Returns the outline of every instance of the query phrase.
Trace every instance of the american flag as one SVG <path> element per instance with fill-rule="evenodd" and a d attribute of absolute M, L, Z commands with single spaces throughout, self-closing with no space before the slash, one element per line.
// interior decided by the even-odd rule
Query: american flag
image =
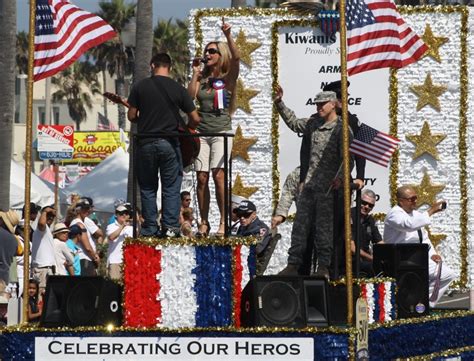
<path fill-rule="evenodd" d="M 89 49 L 116 36 L 115 31 L 102 18 L 81 9 L 70 3 L 66 0 L 36 0 L 35 46 L 34 59 L 34 81 L 49 77 L 66 68 L 70 65 Z"/>
<path fill-rule="evenodd" d="M 368 160 L 383 166 L 387 167 L 393 153 L 397 148 L 400 140 L 396 138 L 375 129 L 363 123 L 362 123 L 349 148 L 350 152 L 365 158 Z"/>
<path fill-rule="evenodd" d="M 102 113 L 98 112 L 98 118 L 97 129 L 100 130 L 117 130 L 117 127 L 106 118 Z"/>
<path fill-rule="evenodd" d="M 403 20 L 397 10 L 392 0 L 348 0 L 346 7 L 347 41 L 347 62 L 348 74 L 352 75 L 369 70 L 388 67 L 400 68 L 418 61 L 428 48 L 419 37 Z"/>

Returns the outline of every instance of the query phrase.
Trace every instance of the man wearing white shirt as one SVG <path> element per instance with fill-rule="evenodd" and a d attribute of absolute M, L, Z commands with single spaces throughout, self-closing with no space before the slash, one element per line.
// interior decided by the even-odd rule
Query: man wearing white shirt
<path fill-rule="evenodd" d="M 103 232 L 98 225 L 94 220 L 94 219 L 98 219 L 97 218 L 95 214 L 94 209 L 93 199 L 89 197 L 83 197 L 79 200 L 81 201 L 85 200 L 90 203 L 90 207 L 88 216 L 86 217 L 84 221 L 85 225 L 91 234 L 94 240 L 95 244 L 99 244 L 99 245 L 103 244 L 104 240 L 104 236 Z"/>
<path fill-rule="evenodd" d="M 56 212 L 53 206 L 47 206 L 42 209 L 39 217 L 33 222 L 32 227 L 34 231 L 32 235 L 31 258 L 31 276 L 39 281 L 40 293 L 46 289 L 46 280 L 48 275 L 55 274 L 56 263 L 54 243 L 54 239 L 50 228 L 56 217 Z"/>
<path fill-rule="evenodd" d="M 455 277 L 454 273 L 446 264 L 442 264 L 442 258 L 436 251 L 429 239 L 424 227 L 430 225 L 432 215 L 445 209 L 445 201 L 434 202 L 426 212 L 420 212 L 416 210 L 417 195 L 413 187 L 409 186 L 402 186 L 397 189 L 397 205 L 390 210 L 385 219 L 383 240 L 387 243 L 424 243 L 429 245 L 429 283 L 430 307 L 434 307 L 445 292 Z M 441 273 L 439 276 L 439 285 L 435 287 L 438 280 L 438 267 L 441 267 Z M 433 294 L 434 289 L 437 288 L 437 293 Z"/>
<path fill-rule="evenodd" d="M 123 205 L 119 205 L 116 209 L 115 213 L 116 217 L 114 223 L 109 224 L 106 231 L 109 243 L 108 250 L 108 257 L 107 261 L 108 265 L 108 274 L 111 279 L 119 280 L 122 278 L 121 273 L 121 267 L 123 260 L 123 254 L 122 250 L 124 238 L 133 236 L 133 228 L 130 224 L 130 216 L 128 208 Z"/>

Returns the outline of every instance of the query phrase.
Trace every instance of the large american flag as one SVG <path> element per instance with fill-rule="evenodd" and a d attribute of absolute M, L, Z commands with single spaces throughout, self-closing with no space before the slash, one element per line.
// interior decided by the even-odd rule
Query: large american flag
<path fill-rule="evenodd" d="M 396 138 L 375 129 L 363 123 L 362 123 L 349 148 L 350 152 L 365 158 L 368 160 L 386 167 L 388 166 L 391 157 L 393 153 L 397 148 L 400 140 Z"/>
<path fill-rule="evenodd" d="M 115 31 L 102 18 L 81 9 L 65 0 L 36 0 L 35 44 L 34 61 L 34 81 L 49 77 L 66 68 L 70 65 L 89 49 L 116 36 Z"/>
<path fill-rule="evenodd" d="M 347 62 L 348 74 L 352 75 L 369 70 L 388 67 L 400 68 L 418 61 L 428 48 L 419 37 L 403 20 L 397 10 L 392 0 L 347 0 L 346 7 L 347 45 Z"/>

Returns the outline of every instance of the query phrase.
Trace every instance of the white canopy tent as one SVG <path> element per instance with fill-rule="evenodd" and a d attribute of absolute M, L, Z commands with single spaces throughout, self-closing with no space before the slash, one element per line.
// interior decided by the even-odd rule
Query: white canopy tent
<path fill-rule="evenodd" d="M 97 212 L 101 212 L 114 213 L 114 202 L 118 199 L 126 199 L 127 193 L 127 188 L 129 161 L 129 154 L 124 151 L 120 146 L 117 150 L 98 165 L 88 174 L 75 183 L 63 189 L 64 193 L 68 194 L 75 193 L 92 198 L 94 202 L 94 207 Z"/>
<path fill-rule="evenodd" d="M 10 182 L 10 208 L 15 209 L 22 209 L 24 204 L 25 182 L 25 170 L 24 165 L 20 165 L 12 159 L 11 163 Z M 42 207 L 48 205 L 54 204 L 54 192 L 48 188 L 48 187 L 39 177 L 32 173 L 31 176 L 31 195 L 30 197 L 31 201 Z"/>

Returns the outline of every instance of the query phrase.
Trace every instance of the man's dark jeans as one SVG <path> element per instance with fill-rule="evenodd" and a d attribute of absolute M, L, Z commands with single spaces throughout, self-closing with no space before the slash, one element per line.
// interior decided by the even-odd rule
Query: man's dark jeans
<path fill-rule="evenodd" d="M 157 201 L 158 181 L 159 173 L 161 177 L 162 193 L 162 224 L 165 229 L 172 228 L 179 230 L 180 194 L 182 179 L 182 163 L 180 150 L 178 141 L 173 139 L 165 139 L 159 138 L 138 147 L 138 181 L 140 188 L 142 207 L 142 212 L 144 219 L 144 223 L 141 229 L 141 235 L 146 236 L 153 236 L 158 235 L 159 228 L 157 222 L 158 213 L 156 201 Z"/>

